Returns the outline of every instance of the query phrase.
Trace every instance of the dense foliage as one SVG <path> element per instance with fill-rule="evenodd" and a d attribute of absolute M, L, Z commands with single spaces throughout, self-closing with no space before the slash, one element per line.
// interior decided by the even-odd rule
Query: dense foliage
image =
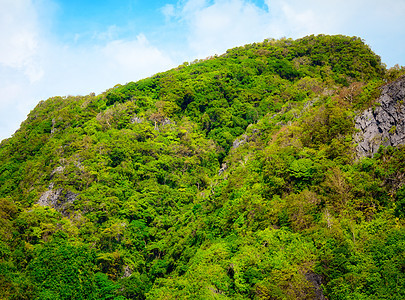
<path fill-rule="evenodd" d="M 0 143 L 0 299 L 313 299 L 323 294 L 329 299 L 405 299 L 405 242 L 404 219 L 405 195 L 405 147 L 382 148 L 374 158 L 355 159 L 353 136 L 355 113 L 373 105 L 381 85 L 405 73 L 403 68 L 385 69 L 380 60 L 358 37 L 320 35 L 297 39 L 269 40 L 229 50 L 223 55 L 196 61 L 140 81 L 116 86 L 100 95 L 56 97 L 40 102 L 13 137 Z"/>

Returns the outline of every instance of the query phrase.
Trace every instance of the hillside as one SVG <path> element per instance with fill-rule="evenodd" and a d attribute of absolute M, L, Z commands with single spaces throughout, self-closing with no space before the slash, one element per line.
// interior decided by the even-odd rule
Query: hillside
<path fill-rule="evenodd" d="M 405 120 L 404 115 L 405 69 L 398 67 L 387 70 L 377 55 L 358 37 L 318 35 L 297 39 L 268 40 L 232 49 L 221 55 L 189 63 L 140 81 L 116 86 L 99 95 L 56 97 L 40 102 L 12 138 L 1 141 L 0 149 L 0 299 L 398 299 L 405 298 L 405 242 L 404 219 L 405 197 Z"/>

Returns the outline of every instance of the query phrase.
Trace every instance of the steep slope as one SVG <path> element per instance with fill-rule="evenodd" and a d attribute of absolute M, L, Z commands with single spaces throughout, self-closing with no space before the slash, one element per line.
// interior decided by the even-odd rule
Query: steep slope
<path fill-rule="evenodd" d="M 355 136 L 358 143 L 357 150 L 358 157 L 371 156 L 377 152 L 381 145 L 388 146 L 396 146 L 405 144 L 405 106 L 404 102 L 405 98 L 405 76 L 390 84 L 384 86 L 380 96 L 376 103 L 376 107 L 369 108 L 355 119 L 357 129 L 359 129 L 359 133 Z"/>
<path fill-rule="evenodd" d="M 356 115 L 369 110 L 378 98 L 380 87 L 401 86 L 401 79 L 390 84 L 403 73 L 403 69 L 385 70 L 379 58 L 358 37 L 320 35 L 298 39 L 269 40 L 229 50 L 223 55 L 183 64 L 177 68 L 134 83 L 118 85 L 102 94 L 76 97 L 55 97 L 39 103 L 12 138 L 3 141 L 0 146 L 0 211 L 2 224 L 0 234 L 0 289 L 5 299 L 323 299 L 404 297 L 404 226 L 405 189 L 403 182 L 405 171 L 404 147 L 382 147 L 374 156 L 356 161 Z"/>

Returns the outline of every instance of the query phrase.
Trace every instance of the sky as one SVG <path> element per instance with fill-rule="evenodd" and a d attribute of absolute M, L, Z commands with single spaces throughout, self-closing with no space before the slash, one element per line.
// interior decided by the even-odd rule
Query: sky
<path fill-rule="evenodd" d="M 138 80 L 175 67 L 184 62 L 224 53 L 227 49 L 255 42 L 260 42 L 267 38 L 298 38 L 312 34 L 341 34 L 361 37 L 389 68 L 397 64 L 405 66 L 405 0 L 174 0 L 170 1 L 158 0 L 0 0 L 0 140 L 11 137 L 30 111 L 42 100 L 55 96 L 98 94 L 116 85 Z"/>

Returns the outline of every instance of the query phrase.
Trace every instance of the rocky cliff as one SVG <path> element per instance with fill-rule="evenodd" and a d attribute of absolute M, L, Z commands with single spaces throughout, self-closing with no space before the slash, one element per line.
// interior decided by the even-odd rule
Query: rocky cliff
<path fill-rule="evenodd" d="M 382 87 L 380 96 L 375 107 L 370 108 L 355 118 L 355 127 L 359 130 L 354 137 L 357 144 L 357 158 L 366 157 L 372 157 L 378 150 L 381 145 L 386 146 L 396 146 L 405 144 L 405 106 L 404 102 L 405 98 L 405 75 L 397 80 Z"/>

